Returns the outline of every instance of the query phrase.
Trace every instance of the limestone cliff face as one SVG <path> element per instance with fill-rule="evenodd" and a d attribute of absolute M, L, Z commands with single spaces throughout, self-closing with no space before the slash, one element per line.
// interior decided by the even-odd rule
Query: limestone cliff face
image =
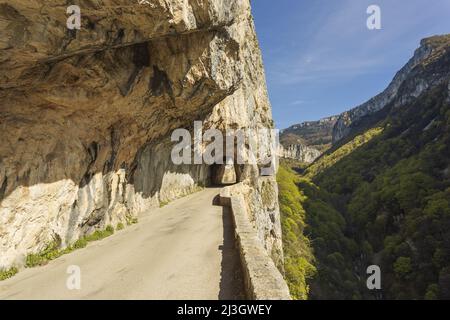
<path fill-rule="evenodd" d="M 207 165 L 174 165 L 170 158 L 171 147 L 169 136 L 175 128 L 191 128 L 195 120 L 203 120 L 207 126 L 224 130 L 228 128 L 272 128 L 272 116 L 266 90 L 264 72 L 248 0 L 153 0 L 141 5 L 119 0 L 89 1 L 74 1 L 81 8 L 82 30 L 71 31 L 66 28 L 66 1 L 54 0 L 51 6 L 42 1 L 11 0 L 0 5 L 0 124 L 2 139 L 0 152 L 0 268 L 22 263 L 26 254 L 40 251 L 51 241 L 58 240 L 64 246 L 97 229 L 146 213 L 151 214 L 151 208 L 191 192 L 210 182 L 212 173 Z M 247 198 L 252 220 L 266 248 L 276 261 L 281 261 L 282 253 L 276 182 L 259 182 L 257 165 L 238 167 L 238 178 L 248 186 Z"/>
<path fill-rule="evenodd" d="M 332 136 L 334 126 L 338 118 L 337 116 L 332 116 L 315 121 L 309 121 L 294 125 L 282 131 L 280 135 L 281 148 L 280 155 L 285 158 L 298 160 L 305 163 L 312 163 L 325 151 L 331 146 Z"/>
<path fill-rule="evenodd" d="M 449 50 L 447 45 L 450 40 L 450 35 L 444 36 L 437 36 L 424 39 L 412 58 L 396 75 L 385 91 L 359 106 L 341 114 L 333 130 L 333 143 L 337 142 L 349 134 L 352 128 L 363 118 L 371 115 L 381 110 L 392 103 L 394 107 L 402 105 L 411 101 L 419 96 L 424 92 L 444 82 L 448 79 L 448 72 L 438 64 L 444 61 L 448 62 L 449 58 Z M 442 56 L 446 59 L 437 59 Z"/>
<path fill-rule="evenodd" d="M 280 156 L 287 159 L 292 159 L 300 161 L 308 164 L 314 162 L 321 155 L 320 151 L 314 148 L 305 145 L 301 143 L 295 144 L 290 144 L 286 146 L 280 145 Z"/>

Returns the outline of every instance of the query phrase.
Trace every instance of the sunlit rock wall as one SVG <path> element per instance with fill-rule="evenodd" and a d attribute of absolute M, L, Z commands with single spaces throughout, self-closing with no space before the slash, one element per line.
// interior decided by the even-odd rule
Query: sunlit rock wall
<path fill-rule="evenodd" d="M 73 1 L 81 7 L 82 23 L 81 31 L 66 29 L 66 1 L 53 1 L 51 6 L 42 1 L 25 1 L 13 0 L 0 4 L 0 122 L 2 140 L 0 151 L 0 267 L 22 264 L 26 254 L 41 251 L 50 241 L 58 240 L 63 247 L 83 236 L 108 225 L 126 221 L 140 214 L 151 214 L 152 208 L 196 190 L 210 182 L 211 170 L 207 165 L 174 165 L 170 159 L 172 131 L 177 128 L 191 129 L 195 120 L 203 120 L 206 128 L 272 128 L 272 120 L 261 58 L 248 1 L 236 0 L 160 0 L 141 5 L 119 0 L 89 1 Z M 275 182 L 270 185 L 272 199 L 263 201 L 258 183 L 258 168 L 254 165 L 239 171 L 239 180 L 247 181 L 256 196 L 249 198 L 252 215 L 262 217 L 253 221 L 267 250 L 279 261 L 282 256 L 281 235 Z"/>

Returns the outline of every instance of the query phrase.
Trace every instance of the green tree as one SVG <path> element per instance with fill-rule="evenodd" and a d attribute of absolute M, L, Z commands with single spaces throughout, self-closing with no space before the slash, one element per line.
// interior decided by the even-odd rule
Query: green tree
<path fill-rule="evenodd" d="M 395 262 L 393 267 L 395 272 L 398 277 L 403 278 L 407 277 L 410 273 L 412 269 L 411 262 L 411 258 L 407 257 L 399 257 Z"/>

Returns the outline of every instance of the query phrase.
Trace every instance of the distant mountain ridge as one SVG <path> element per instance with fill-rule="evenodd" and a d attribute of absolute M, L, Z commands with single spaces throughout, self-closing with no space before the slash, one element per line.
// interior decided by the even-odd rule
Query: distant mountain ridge
<path fill-rule="evenodd" d="M 443 35 L 426 38 L 421 41 L 420 46 L 406 65 L 397 73 L 392 81 L 384 91 L 361 105 L 343 113 L 339 117 L 333 129 L 332 136 L 332 144 L 336 143 L 348 135 L 349 135 L 353 128 L 357 127 L 359 122 L 365 117 L 369 116 L 381 110 L 392 103 L 396 107 L 412 101 L 417 98 L 423 93 L 435 87 L 444 82 L 448 79 L 448 70 L 441 67 L 440 63 L 448 62 L 450 50 L 448 44 L 450 41 L 450 35 Z M 440 62 L 435 64 L 436 60 Z"/>
<path fill-rule="evenodd" d="M 422 94 L 443 83 L 447 80 L 449 75 L 448 70 L 441 65 L 450 62 L 450 50 L 448 45 L 450 41 L 450 34 L 440 36 L 434 36 L 421 40 L 420 46 L 415 52 L 413 56 L 403 68 L 397 72 L 389 86 L 381 93 L 366 102 L 339 115 L 327 117 L 316 121 L 309 121 L 294 125 L 282 131 L 280 137 L 282 148 L 282 157 L 298 160 L 307 163 L 311 163 L 332 146 L 337 144 L 352 133 L 372 122 L 380 120 L 376 115 L 383 111 L 387 106 L 397 107 L 411 102 Z M 384 118 L 384 114 L 378 117 Z"/>

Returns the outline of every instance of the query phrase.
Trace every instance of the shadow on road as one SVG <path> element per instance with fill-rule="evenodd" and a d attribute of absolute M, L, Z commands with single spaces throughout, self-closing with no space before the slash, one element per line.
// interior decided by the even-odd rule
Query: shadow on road
<path fill-rule="evenodd" d="M 218 249 L 222 251 L 221 274 L 219 298 L 221 300 L 241 300 L 245 298 L 243 277 L 238 250 L 236 246 L 233 221 L 232 220 L 231 209 L 227 207 L 223 207 L 222 215 L 223 225 L 223 243 Z"/>

